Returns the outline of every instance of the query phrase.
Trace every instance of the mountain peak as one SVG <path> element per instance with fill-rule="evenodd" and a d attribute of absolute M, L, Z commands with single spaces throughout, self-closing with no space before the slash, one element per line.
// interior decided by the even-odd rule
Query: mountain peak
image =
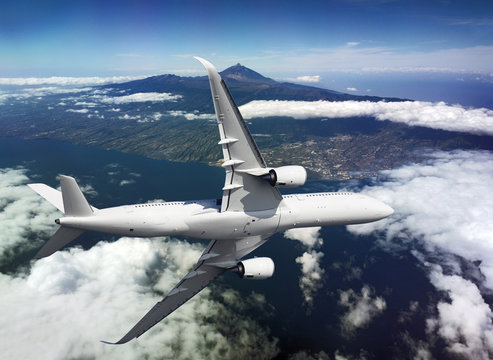
<path fill-rule="evenodd" d="M 244 66 L 239 63 L 224 70 L 220 73 L 223 78 L 246 82 L 257 83 L 262 83 L 273 84 L 277 82 L 274 80 L 263 76 L 260 74 Z"/>

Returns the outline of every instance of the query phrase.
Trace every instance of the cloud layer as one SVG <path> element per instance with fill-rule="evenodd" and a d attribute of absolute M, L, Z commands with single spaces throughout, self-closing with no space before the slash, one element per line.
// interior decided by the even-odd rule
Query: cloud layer
<path fill-rule="evenodd" d="M 430 316 L 430 329 L 436 328 L 439 334 L 449 345 L 449 350 L 472 358 L 485 359 L 493 355 L 492 326 L 493 313 L 484 298 L 483 291 L 490 293 L 493 288 L 493 224 L 490 219 L 493 212 L 493 198 L 489 196 L 493 182 L 493 153 L 482 151 L 455 151 L 451 152 L 436 152 L 424 163 L 405 166 L 401 168 L 383 172 L 383 181 L 375 186 L 366 188 L 364 193 L 384 201 L 395 209 L 395 213 L 387 219 L 369 224 L 347 227 L 354 234 L 368 234 L 376 231 L 380 236 L 380 245 L 392 251 L 396 247 L 409 249 L 428 270 L 430 280 L 436 289 L 445 292 L 449 295 L 437 303 L 437 316 Z M 464 267 L 458 257 L 468 260 L 470 267 Z M 478 268 L 481 273 L 479 277 L 473 270 Z"/>
<path fill-rule="evenodd" d="M 8 274 L 0 273 L 0 305 L 2 312 L 0 319 L 0 352 L 5 358 L 14 359 L 38 358 L 41 352 L 44 357 L 52 359 L 82 358 L 129 359 L 141 358 L 160 359 L 209 358 L 213 359 L 248 358 L 273 358 L 278 352 L 277 341 L 269 336 L 269 331 L 247 316 L 252 310 L 264 312 L 267 303 L 261 294 L 241 295 L 235 290 L 217 291 L 218 283 L 206 289 L 140 338 L 122 346 L 113 347 L 99 343 L 100 339 L 116 341 L 127 331 L 184 276 L 200 255 L 204 245 L 164 238 L 146 239 L 122 238 L 113 243 L 101 242 L 87 251 L 77 248 L 70 248 L 43 259 L 26 264 L 21 269 Z M 20 251 L 29 251 L 33 246 L 40 247 L 39 241 L 33 245 L 27 231 L 36 239 L 44 238 L 53 223 L 48 211 L 38 200 L 39 196 L 26 187 L 25 170 L 4 169 L 0 174 L 0 189 L 6 189 L 0 195 L 2 214 L 0 225 L 10 235 L 0 238 L 1 249 L 0 258 L 7 265 L 10 260 L 9 249 L 15 247 Z M 15 227 L 10 225 L 11 218 L 22 219 L 22 215 L 26 219 Z"/>
<path fill-rule="evenodd" d="M 39 247 L 41 243 L 40 238 L 48 238 L 55 232 L 56 228 L 54 221 L 61 214 L 58 210 L 25 185 L 28 180 L 26 169 L 0 169 L 0 266 L 5 266 L 15 261 L 21 250 L 26 251 Z"/>
<path fill-rule="evenodd" d="M 443 102 L 436 103 L 417 101 L 388 102 L 352 101 L 333 102 L 327 101 L 315 101 L 311 102 L 301 101 L 259 100 L 245 104 L 239 108 L 246 119 L 261 117 L 280 116 L 291 117 L 296 119 L 321 118 L 338 118 L 370 116 L 382 121 L 387 120 L 406 124 L 410 126 L 420 126 L 451 131 L 465 132 L 475 134 L 484 134 L 493 135 L 493 110 L 483 108 L 467 109 L 459 105 L 448 105 Z"/>
<path fill-rule="evenodd" d="M 35 78 L 34 77 L 28 78 L 0 78 L 0 85 L 32 86 L 46 85 L 50 84 L 62 86 L 76 86 L 99 85 L 117 83 L 121 83 L 145 78 L 149 76 L 124 76 L 102 77 L 55 77 Z"/>
<path fill-rule="evenodd" d="M 109 104 L 117 104 L 117 105 L 130 103 L 141 102 L 152 102 L 173 101 L 178 99 L 182 97 L 181 95 L 173 95 L 169 93 L 146 92 L 148 93 L 136 93 L 128 95 L 109 97 L 111 96 L 104 96 L 99 99 L 101 102 Z"/>

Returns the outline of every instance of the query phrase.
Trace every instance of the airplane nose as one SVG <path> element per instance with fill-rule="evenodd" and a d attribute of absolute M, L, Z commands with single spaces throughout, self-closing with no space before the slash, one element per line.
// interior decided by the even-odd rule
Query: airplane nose
<path fill-rule="evenodd" d="M 382 202 L 381 201 L 378 207 L 378 212 L 381 217 L 381 218 L 385 218 L 393 214 L 394 213 L 394 209 L 391 207 L 387 205 Z"/>

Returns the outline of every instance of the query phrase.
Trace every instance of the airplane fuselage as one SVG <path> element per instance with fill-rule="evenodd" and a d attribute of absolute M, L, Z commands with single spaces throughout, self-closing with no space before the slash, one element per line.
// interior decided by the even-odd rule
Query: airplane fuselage
<path fill-rule="evenodd" d="M 344 192 L 328 192 L 284 195 L 277 208 L 246 212 L 220 212 L 220 205 L 217 200 L 207 200 L 176 202 L 156 202 L 121 206 L 97 210 L 92 215 L 75 217 L 67 216 L 56 221 L 62 225 L 83 230 L 90 230 L 126 236 L 142 237 L 165 236 L 173 235 L 205 239 L 237 239 L 256 235 L 269 236 L 277 232 L 292 228 L 333 225 L 341 225 L 365 223 L 379 220 L 391 214 L 392 209 L 378 200 L 359 194 Z"/>

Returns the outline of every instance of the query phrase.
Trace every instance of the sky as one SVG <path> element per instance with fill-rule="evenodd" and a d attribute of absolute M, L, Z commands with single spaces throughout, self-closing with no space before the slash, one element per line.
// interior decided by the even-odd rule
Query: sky
<path fill-rule="evenodd" d="M 121 76 L 166 73 L 202 75 L 201 65 L 189 58 L 194 54 L 210 60 L 220 69 L 239 62 L 271 77 L 308 76 L 307 81 L 316 81 L 320 73 L 331 71 L 342 72 L 438 72 L 471 73 L 492 78 L 493 67 L 493 3 L 486 1 L 368 1 L 362 0 L 308 1 L 222 1 L 206 2 L 194 0 L 186 1 L 86 1 L 76 2 L 58 1 L 8 0 L 3 2 L 0 17 L 0 77 L 87 76 Z"/>
<path fill-rule="evenodd" d="M 3 1 L 0 13 L 0 85 L 16 85 L 8 92 L 0 92 L 0 107 L 39 99 L 51 94 L 68 94 L 62 103 L 50 104 L 58 110 L 102 119 L 114 111 L 120 120 L 143 122 L 158 121 L 163 115 L 180 116 L 188 120 L 213 119 L 213 114 L 186 113 L 180 109 L 165 114 L 155 113 L 150 117 L 120 110 L 125 104 L 175 101 L 180 95 L 169 93 L 127 93 L 114 96 L 90 85 L 125 81 L 151 74 L 205 75 L 204 69 L 191 57 L 196 54 L 212 61 L 219 70 L 239 62 L 269 77 L 322 85 L 352 92 L 369 90 L 360 75 L 371 78 L 374 95 L 378 82 L 389 82 L 389 92 L 381 96 L 402 96 L 395 79 L 415 78 L 416 93 L 430 91 L 425 80 L 446 81 L 442 87 L 454 87 L 462 103 L 472 89 L 457 86 L 463 78 L 493 85 L 493 3 L 486 1 L 352 1 L 228 1 L 121 1 L 117 2 Z M 52 358 L 147 358 L 159 351 L 167 356 L 175 349 L 174 334 L 181 331 L 181 359 L 206 354 L 212 358 L 234 352 L 244 358 L 255 358 L 253 351 L 272 358 L 280 347 L 255 317 L 244 316 L 256 308 L 269 323 L 269 304 L 263 295 L 252 293 L 246 300 L 238 289 L 220 283 L 204 290 L 168 320 L 125 348 L 105 348 L 98 339 L 115 339 L 184 275 L 200 254 L 204 246 L 177 239 L 122 239 L 112 242 L 101 242 L 87 250 L 71 246 L 50 258 L 31 263 L 17 272 L 0 273 L 0 305 L 6 315 L 0 318 L 0 336 L 5 339 L 3 353 L 12 358 L 35 358 L 41 349 Z M 394 207 L 395 214 L 384 221 L 346 228 L 363 243 L 368 235 L 376 237 L 375 248 L 384 250 L 401 260 L 403 253 L 413 257 L 436 294 L 423 290 L 396 321 L 419 328 L 426 340 L 399 333 L 407 344 L 402 349 L 416 358 L 429 359 L 434 350 L 445 348 L 447 355 L 486 359 L 493 355 L 493 312 L 490 305 L 493 286 L 493 229 L 490 221 L 493 203 L 490 192 L 493 182 L 493 153 L 489 151 L 460 150 L 429 153 L 422 161 L 384 171 L 367 187 L 347 183 L 348 190 L 361 191 Z M 299 269 L 298 285 L 305 302 L 310 305 L 336 298 L 340 327 L 354 337 L 385 316 L 395 315 L 396 299 L 377 285 L 386 276 L 370 281 L 370 263 L 347 263 L 346 273 L 336 274 L 328 246 L 335 239 L 323 235 L 323 228 L 288 230 L 283 237 L 303 244 L 291 261 Z M 289 116 L 301 121 L 314 117 L 333 118 L 363 116 L 438 129 L 491 136 L 493 132 L 493 103 L 490 95 L 475 108 L 444 101 L 442 93 L 422 101 L 405 101 L 397 103 L 355 101 L 337 102 L 255 101 L 240 107 L 245 119 L 267 116 Z M 0 169 L 0 226 L 0 267 L 9 262 L 17 248 L 29 253 L 54 232 L 56 211 L 24 185 L 39 179 L 34 171 L 20 166 Z M 145 177 L 135 173 L 133 177 L 118 178 L 111 186 L 146 188 L 142 182 Z M 333 288 L 328 282 L 333 274 L 353 279 L 343 287 Z M 113 165 L 103 170 L 109 179 L 119 171 L 127 176 L 132 170 Z M 233 323 L 244 336 L 222 337 Z M 84 182 L 84 193 L 101 198 L 88 181 Z M 215 339 L 212 351 L 204 345 L 203 333 Z M 344 85 L 329 73 L 352 80 Z M 43 326 L 31 326 L 48 318 L 56 318 Z M 100 325 L 94 329 L 94 319 L 101 319 Z M 214 312 L 212 321 L 205 315 Z M 411 322 L 422 317 L 426 322 Z M 279 270 L 287 267 L 279 261 Z"/>

